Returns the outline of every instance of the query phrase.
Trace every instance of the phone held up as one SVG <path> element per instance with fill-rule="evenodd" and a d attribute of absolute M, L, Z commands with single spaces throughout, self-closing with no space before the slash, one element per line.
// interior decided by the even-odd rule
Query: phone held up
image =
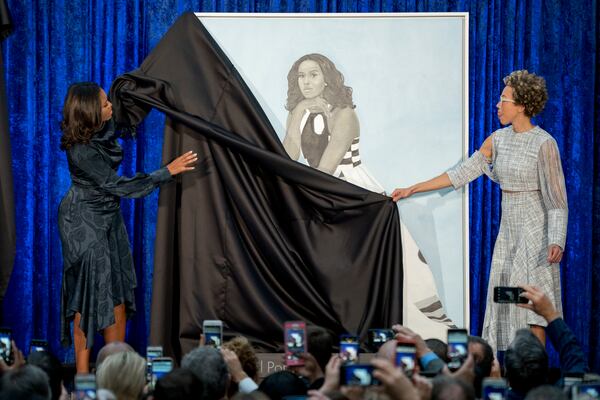
<path fill-rule="evenodd" d="M 524 291 L 524 289 L 517 287 L 496 286 L 494 289 L 493 300 L 497 303 L 518 303 L 525 304 L 529 302 L 527 298 L 520 296 Z"/>
<path fill-rule="evenodd" d="M 96 379 L 94 374 L 77 374 L 74 379 L 75 393 L 75 400 L 96 400 Z"/>
<path fill-rule="evenodd" d="M 203 320 L 203 332 L 206 346 L 211 346 L 218 349 L 221 347 L 223 340 L 223 324 L 221 320 Z"/>
<path fill-rule="evenodd" d="M 45 340 L 36 339 L 32 339 L 30 343 L 29 352 L 29 354 L 36 352 L 44 351 L 48 351 L 49 345 L 48 347 L 48 342 Z"/>
<path fill-rule="evenodd" d="M 371 386 L 380 384 L 378 380 L 372 376 L 374 368 L 371 364 L 343 364 L 340 369 L 340 385 L 353 386 Z"/>
<path fill-rule="evenodd" d="M 10 328 L 0 328 L 0 356 L 4 361 L 7 365 L 11 365 L 13 361 L 12 352 L 12 332 Z"/>
<path fill-rule="evenodd" d="M 468 355 L 468 335 L 466 329 L 448 329 L 447 337 L 448 353 L 448 357 L 449 361 L 447 365 L 450 371 L 456 371 L 462 366 Z"/>
<path fill-rule="evenodd" d="M 504 400 L 508 386 L 506 380 L 502 378 L 493 378 L 487 377 L 483 379 L 482 386 L 482 400 Z"/>
<path fill-rule="evenodd" d="M 340 338 L 340 358 L 346 363 L 354 363 L 358 362 L 358 357 L 359 353 L 360 345 L 358 337 L 351 335 L 342 335 Z"/>
<path fill-rule="evenodd" d="M 396 348 L 395 362 L 396 366 L 402 369 L 406 376 L 410 378 L 414 374 L 416 366 L 416 346 L 414 342 L 410 341 L 398 341 Z"/>
<path fill-rule="evenodd" d="M 158 357 L 152 360 L 151 375 L 150 385 L 153 389 L 155 386 L 157 381 L 165 375 L 172 371 L 173 367 L 173 359 L 169 357 Z"/>
<path fill-rule="evenodd" d="M 378 329 L 368 329 L 368 340 L 369 346 L 373 351 L 377 351 L 384 343 L 394 338 L 394 331 L 390 329 L 376 328 Z"/>
<path fill-rule="evenodd" d="M 147 364 L 146 381 L 151 383 L 152 377 L 152 364 L 154 359 L 158 358 L 163 356 L 163 346 L 147 346 L 146 357 Z"/>
<path fill-rule="evenodd" d="M 304 365 L 304 360 L 298 355 L 307 352 L 306 335 L 306 326 L 305 322 L 299 321 L 289 321 L 284 323 L 284 336 L 285 366 L 291 366 Z"/>

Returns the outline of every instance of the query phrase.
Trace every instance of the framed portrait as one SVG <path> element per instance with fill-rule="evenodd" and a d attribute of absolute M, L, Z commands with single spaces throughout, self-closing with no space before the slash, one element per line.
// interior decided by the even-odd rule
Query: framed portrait
<path fill-rule="evenodd" d="M 291 158 L 373 191 L 390 194 L 396 187 L 405 187 L 441 174 L 468 156 L 468 13 L 356 14 L 210 14 L 196 13 L 198 17 L 237 69 L 261 105 Z M 398 202 L 402 227 L 404 280 L 404 324 L 426 335 L 445 339 L 447 327 L 466 327 L 469 321 L 468 240 L 468 189 L 456 190 L 451 189 L 416 195 Z"/>

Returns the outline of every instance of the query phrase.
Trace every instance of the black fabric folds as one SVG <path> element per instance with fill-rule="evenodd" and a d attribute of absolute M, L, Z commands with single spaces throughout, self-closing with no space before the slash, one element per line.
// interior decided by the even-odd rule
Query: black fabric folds
<path fill-rule="evenodd" d="M 283 321 L 301 320 L 328 328 L 335 334 L 350 332 L 365 338 L 369 327 L 387 327 L 402 320 L 402 257 L 398 211 L 390 198 L 367 191 L 289 159 L 267 117 L 236 70 L 194 14 L 188 13 L 179 19 L 138 69 L 117 79 L 111 89 L 115 121 L 122 126 L 131 126 L 140 122 L 152 106 L 167 115 L 163 152 L 164 163 L 189 149 L 198 152 L 200 161 L 194 172 L 178 177 L 177 181 L 161 187 L 157 226 L 150 344 L 163 344 L 167 353 L 179 358 L 196 345 L 204 319 L 220 319 L 224 321 L 226 335 L 242 334 L 264 350 L 275 351 L 281 349 Z"/>

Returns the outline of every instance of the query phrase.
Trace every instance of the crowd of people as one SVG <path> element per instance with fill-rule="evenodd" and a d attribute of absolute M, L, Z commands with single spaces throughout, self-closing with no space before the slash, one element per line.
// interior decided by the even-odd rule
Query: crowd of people
<path fill-rule="evenodd" d="M 340 378 L 345 361 L 338 354 L 334 354 L 334 338 L 326 329 L 309 325 L 306 337 L 308 351 L 299 355 L 305 363 L 263 377 L 259 376 L 258 357 L 250 342 L 244 337 L 235 337 L 227 341 L 220 348 L 204 345 L 201 338 L 199 346 L 183 357 L 181 365 L 152 383 L 148 383 L 147 361 L 125 342 L 113 342 L 105 345 L 98 354 L 95 365 L 96 398 L 124 400 L 143 399 L 167 400 L 174 399 L 288 399 L 309 398 L 314 400 L 337 399 L 367 399 L 376 398 L 398 400 L 501 398 L 508 399 L 569 399 L 564 383 L 576 375 L 581 381 L 600 377 L 589 373 L 585 356 L 579 344 L 547 295 L 535 287 L 525 286 L 522 296 L 528 299 L 530 303 L 517 305 L 530 309 L 547 322 L 546 335 L 560 356 L 560 369 L 550 369 L 545 347 L 529 328 L 517 332 L 505 354 L 504 365 L 500 366 L 490 345 L 483 338 L 472 336 L 468 337 L 468 355 L 460 367 L 452 373 L 448 367 L 448 344 L 436 339 L 425 340 L 406 326 L 396 325 L 392 327 L 396 337 L 383 344 L 369 362 L 374 380 L 367 386 L 343 384 Z M 1 360 L 0 399 L 68 399 L 75 394 L 68 394 L 62 381 L 62 365 L 49 351 L 31 352 L 26 360 L 13 343 L 13 364 L 8 366 Z M 396 364 L 396 347 L 400 343 L 414 343 L 417 365 L 413 373 L 408 373 Z M 503 397 L 490 397 L 487 391 L 489 382 L 506 382 Z"/>

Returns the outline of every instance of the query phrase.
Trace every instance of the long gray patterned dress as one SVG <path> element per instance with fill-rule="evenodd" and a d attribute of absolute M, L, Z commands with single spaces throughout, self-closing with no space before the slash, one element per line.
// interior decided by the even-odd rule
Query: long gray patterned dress
<path fill-rule="evenodd" d="M 501 222 L 493 253 L 487 297 L 487 304 L 482 335 L 496 351 L 505 351 L 518 329 L 533 325 L 546 326 L 546 321 L 533 312 L 510 304 L 493 303 L 493 287 L 498 286 L 514 286 L 525 284 L 537 286 L 547 294 L 562 314 L 559 264 L 550 264 L 547 260 L 549 245 L 555 244 L 564 249 L 566 237 L 568 210 L 565 183 L 558 149 L 555 140 L 546 132 L 538 126 L 527 132 L 517 133 L 510 126 L 494 132 L 492 142 L 492 159 L 487 159 L 477 150 L 470 158 L 447 172 L 454 188 L 458 188 L 484 174 L 501 185 L 502 193 L 502 209 Z"/>
<path fill-rule="evenodd" d="M 120 197 L 138 198 L 149 194 L 159 185 L 170 180 L 171 176 L 166 167 L 147 174 L 138 173 L 132 178 L 116 175 L 122 159 L 122 153 L 112 120 L 86 144 L 78 144 L 67 150 L 67 158 L 72 184 L 59 206 L 58 219 L 64 265 L 61 298 L 61 338 L 64 344 L 71 344 L 69 323 L 77 313 L 81 313 L 80 327 L 86 335 L 88 348 L 92 347 L 95 332 L 114 324 L 114 306 L 125 304 L 127 317 L 131 317 L 135 310 L 134 291 L 136 280 L 129 242 L 120 209 Z"/>

